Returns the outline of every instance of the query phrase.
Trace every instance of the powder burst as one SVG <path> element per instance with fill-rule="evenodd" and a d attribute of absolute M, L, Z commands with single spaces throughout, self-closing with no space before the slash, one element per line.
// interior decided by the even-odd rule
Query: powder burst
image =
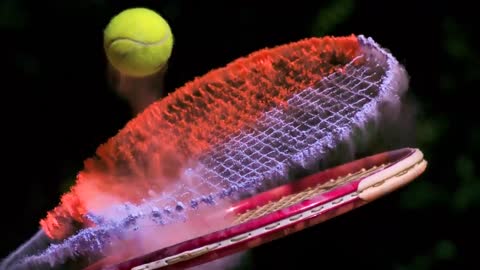
<path fill-rule="evenodd" d="M 75 246 L 76 253 L 87 256 L 91 253 L 100 253 L 111 240 L 140 229 L 177 223 L 194 224 L 225 207 L 236 199 L 288 181 L 295 171 L 311 169 L 339 144 L 352 139 L 355 129 L 361 129 L 369 122 L 381 118 L 381 107 L 388 103 L 397 106 L 408 85 L 407 73 L 394 57 L 371 39 L 354 35 L 346 37 L 309 38 L 298 42 L 259 51 L 235 61 L 223 68 L 214 70 L 188 83 L 165 98 L 152 104 L 97 150 L 96 155 L 86 161 L 84 170 L 79 173 L 74 187 L 62 197 L 60 205 L 51 211 L 41 222 L 42 229 L 51 239 L 60 240 L 70 236 L 74 231 L 75 224 L 80 224 L 85 229 L 41 254 L 23 261 L 28 264 L 44 259 L 54 266 L 61 257 L 73 256 L 70 247 Z M 204 229 L 168 242 L 185 240 L 193 235 L 206 233 Z M 204 227 L 213 230 L 228 220 Z M 166 237 L 165 231 L 157 231 L 156 238 Z M 98 235 L 108 235 L 110 240 L 99 239 Z M 90 242 L 81 244 L 86 238 Z"/>

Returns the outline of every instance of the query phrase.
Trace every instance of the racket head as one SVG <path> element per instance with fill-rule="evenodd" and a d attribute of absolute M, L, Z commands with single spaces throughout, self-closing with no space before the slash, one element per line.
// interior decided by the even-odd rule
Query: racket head
<path fill-rule="evenodd" d="M 390 193 L 402 187 L 417 178 L 426 169 L 427 163 L 420 149 L 410 148 L 405 148 L 378 154 L 360 159 L 331 168 L 253 196 L 239 202 L 225 212 L 226 217 L 233 215 L 235 222 L 230 227 L 131 259 L 126 260 L 119 264 L 109 265 L 109 257 L 90 266 L 84 270 L 123 270 L 182 269 L 195 266 L 239 252 L 285 236 L 312 226 L 355 209 Z"/>

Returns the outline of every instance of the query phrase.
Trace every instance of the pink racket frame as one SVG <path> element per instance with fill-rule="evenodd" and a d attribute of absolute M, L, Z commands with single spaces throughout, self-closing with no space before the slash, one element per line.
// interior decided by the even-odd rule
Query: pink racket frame
<path fill-rule="evenodd" d="M 352 179 L 329 190 L 284 208 L 230 227 L 131 259 L 115 265 L 109 265 L 109 258 L 103 259 L 84 270 L 141 270 L 164 269 L 183 269 L 205 263 L 237 252 L 255 247 L 267 242 L 277 239 L 345 213 L 361 206 L 387 194 L 407 184 L 423 173 L 427 165 L 422 152 L 418 149 L 410 148 L 404 148 L 397 150 L 381 153 L 344 164 L 309 176 L 297 181 L 270 190 L 241 201 L 227 211 L 226 215 L 238 215 L 247 211 L 318 185 L 365 169 L 374 167 L 378 168 L 357 178 Z"/>

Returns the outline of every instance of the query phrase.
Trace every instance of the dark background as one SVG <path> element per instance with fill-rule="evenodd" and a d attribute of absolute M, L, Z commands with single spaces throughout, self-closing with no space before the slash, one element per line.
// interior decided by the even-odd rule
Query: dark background
<path fill-rule="evenodd" d="M 171 91 L 197 76 L 256 50 L 298 40 L 309 36 L 363 34 L 370 36 L 393 53 L 406 67 L 411 77 L 410 94 L 416 104 L 416 132 L 403 134 L 415 139 L 414 146 L 421 148 L 429 162 L 428 170 L 418 180 L 407 187 L 376 202 L 307 230 L 251 250 L 246 269 L 287 268 L 327 268 L 335 266 L 339 269 L 355 267 L 374 269 L 466 269 L 477 242 L 479 223 L 470 217 L 480 209 L 480 182 L 475 157 L 480 149 L 480 123 L 476 109 L 480 70 L 479 44 L 475 41 L 477 16 L 472 4 L 460 1 L 356 1 L 352 0 L 296 1 L 159 1 L 108 1 L 104 0 L 54 1 L 0 0 L 0 37 L 2 50 L 1 99 L 3 149 L 1 200 L 1 217 L 3 233 L 0 243 L 0 257 L 4 257 L 38 230 L 38 221 L 57 204 L 60 196 L 71 185 L 85 158 L 91 156 L 98 145 L 117 132 L 131 118 L 129 106 L 109 88 L 106 77 L 106 61 L 102 46 L 103 30 L 112 16 L 126 8 L 144 6 L 154 9 L 167 19 L 175 36 L 175 45 L 166 80 L 166 91 Z"/>

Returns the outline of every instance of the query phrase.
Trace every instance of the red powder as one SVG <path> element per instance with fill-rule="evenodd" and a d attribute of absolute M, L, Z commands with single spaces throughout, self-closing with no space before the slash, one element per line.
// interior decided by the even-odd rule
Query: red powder
<path fill-rule="evenodd" d="M 134 203 L 145 197 L 148 190 L 159 191 L 169 182 L 174 181 L 189 161 L 195 161 L 198 156 L 213 146 L 226 140 L 229 136 L 255 122 L 262 114 L 275 107 L 285 106 L 286 100 L 294 94 L 316 83 L 333 72 L 341 69 L 361 52 L 357 38 L 353 35 L 348 37 L 338 37 L 312 38 L 270 49 L 261 50 L 239 59 L 222 68 L 214 70 L 186 84 L 165 98 L 152 104 L 143 112 L 130 122 L 116 135 L 98 148 L 96 157 L 86 160 L 84 170 L 79 173 L 76 185 L 62 197 L 60 205 L 50 212 L 41 222 L 41 226 L 49 236 L 56 239 L 65 237 L 70 231 L 69 224 L 72 219 L 84 223 L 83 215 L 87 212 L 88 201 L 93 199 L 95 192 L 108 193 L 124 201 L 128 200 Z"/>

